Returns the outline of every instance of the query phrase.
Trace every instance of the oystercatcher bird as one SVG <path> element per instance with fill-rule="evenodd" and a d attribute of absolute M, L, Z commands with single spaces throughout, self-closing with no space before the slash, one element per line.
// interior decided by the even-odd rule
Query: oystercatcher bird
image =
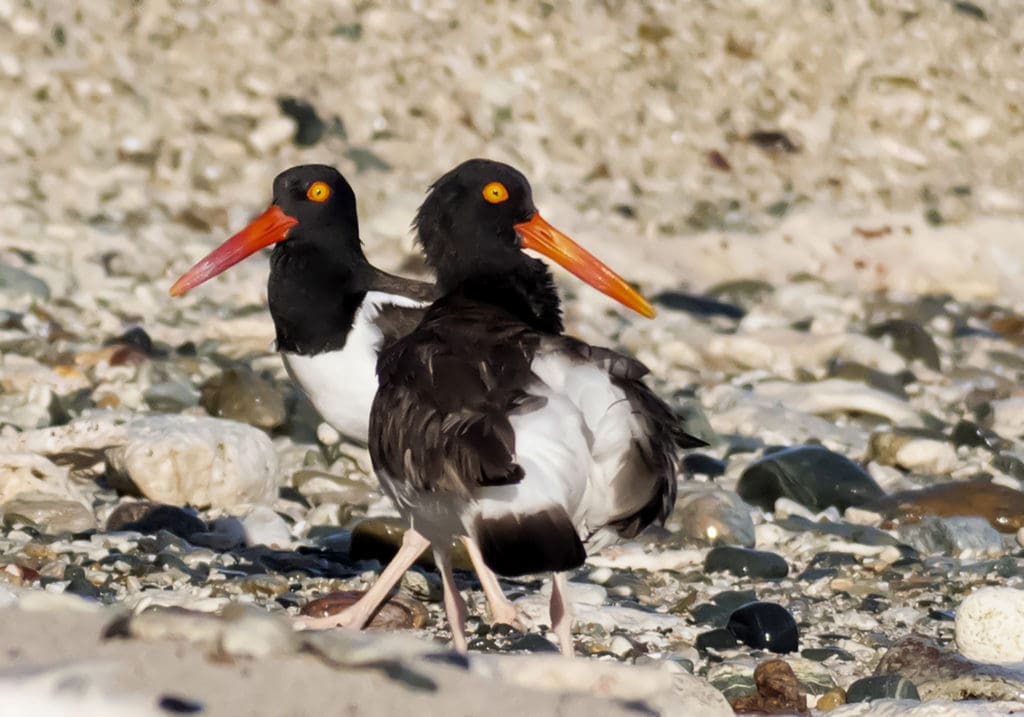
<path fill-rule="evenodd" d="M 565 571 L 580 566 L 588 554 L 666 517 L 674 505 L 680 450 L 704 444 L 686 433 L 674 412 L 642 381 L 648 370 L 635 359 L 564 335 L 558 296 L 548 266 L 522 252 L 532 249 L 552 259 L 598 289 L 645 316 L 655 315 L 651 305 L 618 275 L 540 217 L 527 178 L 508 165 L 480 159 L 467 161 L 440 178 L 431 188 L 414 221 L 428 264 L 436 271 L 441 297 L 432 304 L 416 329 L 381 351 L 378 363 L 379 388 L 370 413 L 369 449 L 380 483 L 412 527 L 408 541 L 382 575 L 401 575 L 425 546 L 431 545 L 442 576 L 445 606 L 456 650 L 465 651 L 465 606 L 454 584 L 448 548 L 453 535 L 469 535 L 478 546 L 487 565 L 505 577 L 552 571 L 551 623 L 564 655 L 573 654 Z M 372 589 L 362 599 L 368 603 L 381 596 Z"/>
<path fill-rule="evenodd" d="M 288 371 L 327 422 L 350 439 L 366 444 L 371 403 L 377 388 L 376 364 L 378 351 L 413 329 L 437 294 L 434 285 L 398 277 L 375 268 L 365 257 L 359 236 L 355 193 L 345 178 L 333 166 L 305 165 L 288 169 L 274 178 L 272 203 L 266 211 L 187 271 L 170 288 L 171 295 L 180 296 L 263 248 L 273 245 L 268 283 L 268 302 L 276 333 L 276 344 Z M 466 537 L 463 541 L 478 573 L 494 622 L 515 623 L 516 611 L 503 593 L 496 577 L 485 565 L 476 545 Z M 372 615 L 372 611 L 348 610 L 332 617 L 337 623 L 361 627 Z M 415 543 L 411 535 L 403 543 Z"/>

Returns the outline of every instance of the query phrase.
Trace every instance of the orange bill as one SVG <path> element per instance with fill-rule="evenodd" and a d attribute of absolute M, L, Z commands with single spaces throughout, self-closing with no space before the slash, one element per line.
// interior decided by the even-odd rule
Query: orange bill
<path fill-rule="evenodd" d="M 619 275 L 541 217 L 540 213 L 535 213 L 528 221 L 515 225 L 524 249 L 534 250 L 556 262 L 590 285 L 629 308 L 648 318 L 653 318 L 656 314 L 654 307 Z"/>
<path fill-rule="evenodd" d="M 235 264 L 263 248 L 286 239 L 288 230 L 299 222 L 286 214 L 277 205 L 273 205 L 242 230 L 230 238 L 196 264 L 178 279 L 170 289 L 170 296 L 179 296 L 226 270 Z"/>

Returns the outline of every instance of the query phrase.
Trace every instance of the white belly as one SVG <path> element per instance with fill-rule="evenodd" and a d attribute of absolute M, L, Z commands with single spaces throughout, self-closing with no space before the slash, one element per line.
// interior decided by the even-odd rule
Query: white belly
<path fill-rule="evenodd" d="M 376 361 L 383 336 L 374 321 L 383 303 L 404 307 L 423 307 L 425 303 L 404 297 L 377 292 L 368 292 L 355 315 L 353 326 L 342 349 L 313 355 L 301 355 L 285 352 L 281 353 L 287 369 L 325 421 L 349 439 L 365 443 L 368 439 L 368 421 L 371 404 L 377 389 Z"/>

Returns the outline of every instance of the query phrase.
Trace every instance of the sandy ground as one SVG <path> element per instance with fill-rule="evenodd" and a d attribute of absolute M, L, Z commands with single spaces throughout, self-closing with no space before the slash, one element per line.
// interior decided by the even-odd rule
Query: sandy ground
<path fill-rule="evenodd" d="M 451 717 L 493 714 L 499 706 L 502 714 L 562 715 L 572 717 L 628 715 L 636 712 L 595 697 L 534 691 L 479 677 L 453 666 L 429 665 L 423 672 L 438 685 L 436 691 L 415 690 L 371 670 L 335 671 L 312 656 L 281 657 L 230 662 L 212 660 L 198 648 L 183 643 L 104 640 L 100 636 L 112 617 L 107 612 L 30 612 L 17 609 L 0 610 L 0 688 L 10 669 L 26 670 L 36 667 L 67 666 L 74 660 L 80 667 L 67 675 L 86 675 L 89 688 L 65 677 L 63 689 L 52 690 L 78 701 L 92 690 L 133 700 L 124 715 L 143 705 L 156 705 L 162 696 L 202 703 L 208 717 L 300 717 L 308 715 L 444 715 Z M 23 683 L 19 692 L 4 691 L 0 698 L 0 714 L 26 714 L 13 706 L 26 707 L 33 693 Z"/>

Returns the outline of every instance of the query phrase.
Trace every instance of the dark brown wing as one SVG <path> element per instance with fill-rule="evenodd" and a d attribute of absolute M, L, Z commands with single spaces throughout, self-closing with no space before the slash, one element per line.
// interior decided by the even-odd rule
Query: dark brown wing
<path fill-rule="evenodd" d="M 446 491 L 468 498 L 474 487 L 510 484 L 522 480 L 523 470 L 515 461 L 515 438 L 509 416 L 542 405 L 543 401 L 524 392 L 534 378 L 529 367 L 541 336 L 499 308 L 455 298 L 435 302 L 418 328 L 381 353 L 378 363 L 379 389 L 371 409 L 369 432 L 371 456 L 375 469 L 393 481 L 402 481 L 418 491 Z"/>

